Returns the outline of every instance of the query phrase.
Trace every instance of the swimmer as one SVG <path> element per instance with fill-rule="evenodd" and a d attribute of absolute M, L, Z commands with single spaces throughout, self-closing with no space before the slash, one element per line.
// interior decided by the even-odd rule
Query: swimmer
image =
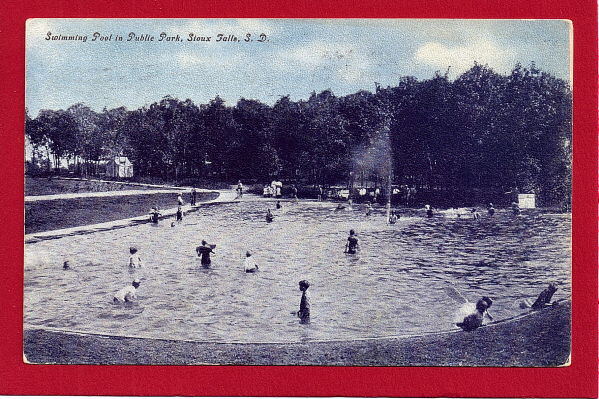
<path fill-rule="evenodd" d="M 244 261 L 244 271 L 247 273 L 254 273 L 258 271 L 259 269 L 258 265 L 254 263 L 254 261 L 250 252 L 248 250 L 246 253 L 246 257 Z"/>
<path fill-rule="evenodd" d="M 397 222 L 398 218 L 398 217 L 395 212 L 396 211 L 391 211 L 391 213 L 389 217 L 389 224 L 395 224 Z"/>
<path fill-rule="evenodd" d="M 345 253 L 350 254 L 355 254 L 359 246 L 357 237 L 355 235 L 355 231 L 351 228 L 350 233 L 345 248 Z"/>
<path fill-rule="evenodd" d="M 310 324 L 310 297 L 307 291 L 310 285 L 307 280 L 303 280 L 299 282 L 299 288 L 302 292 L 302 296 L 300 302 L 300 308 L 297 315 L 300 319 L 300 324 Z"/>
<path fill-rule="evenodd" d="M 548 306 L 556 305 L 557 301 L 550 305 L 551 299 L 554 294 L 558 289 L 555 284 L 551 283 L 547 288 L 540 293 L 535 302 L 531 306 L 528 300 L 524 300 L 520 302 L 519 307 L 522 309 L 531 308 L 534 310 L 539 310 Z"/>
<path fill-rule="evenodd" d="M 479 219 L 480 217 L 480 213 L 474 208 L 472 208 L 471 211 L 472 214 L 474 219 Z"/>
<path fill-rule="evenodd" d="M 197 195 L 197 191 L 195 187 L 193 187 L 191 192 L 192 194 L 191 206 L 195 206 L 196 204 Z"/>
<path fill-rule="evenodd" d="M 196 250 L 198 257 L 201 257 L 201 264 L 205 266 L 209 265 L 211 264 L 210 253 L 214 253 L 213 249 L 214 249 L 216 245 L 212 244 L 207 244 L 206 240 L 202 240 L 202 245 L 197 247 Z"/>
<path fill-rule="evenodd" d="M 276 205 L 276 209 L 280 209 L 281 208 L 281 204 L 280 201 L 277 201 Z"/>
<path fill-rule="evenodd" d="M 368 202 L 367 205 L 367 209 L 366 216 L 370 216 L 372 214 L 373 208 L 370 202 Z"/>
<path fill-rule="evenodd" d="M 430 205 L 426 204 L 424 208 L 426 212 L 426 214 L 428 218 L 432 218 L 433 216 L 433 209 Z"/>
<path fill-rule="evenodd" d="M 489 203 L 488 210 L 489 215 L 492 216 L 493 216 L 495 212 L 495 208 L 494 208 L 492 203 Z"/>
<path fill-rule="evenodd" d="M 493 320 L 492 316 L 489 314 L 488 309 L 492 304 L 492 300 L 488 297 L 484 297 L 476 303 L 476 311 L 473 313 L 465 317 L 462 322 L 456 323 L 457 326 L 462 328 L 465 331 L 470 331 L 474 330 L 483 325 L 484 318 L 487 317 L 491 320 Z"/>
<path fill-rule="evenodd" d="M 131 268 L 140 268 L 142 267 L 142 263 L 141 258 L 137 254 L 138 250 L 134 247 L 130 247 L 130 251 L 129 266 Z"/>
<path fill-rule="evenodd" d="M 134 299 L 136 299 L 136 290 L 140 285 L 140 280 L 137 279 L 133 281 L 131 286 L 124 287 L 120 290 L 114 295 L 113 302 L 130 302 Z"/>
<path fill-rule="evenodd" d="M 162 215 L 158 210 L 158 208 L 154 207 L 153 207 L 150 212 L 150 221 L 156 224 L 158 223 L 160 215 L 161 217 Z"/>
<path fill-rule="evenodd" d="M 515 202 L 512 202 L 512 206 L 511 204 L 513 214 L 516 215 L 520 215 L 521 211 L 520 212 L 519 204 Z"/>
<path fill-rule="evenodd" d="M 271 212 L 270 208 L 268 208 L 267 211 L 266 217 L 266 221 L 270 223 L 271 222 L 273 221 L 274 217 L 272 213 Z"/>
<path fill-rule="evenodd" d="M 70 261 L 66 260 L 68 261 L 64 261 L 63 266 L 63 270 L 70 270 Z"/>

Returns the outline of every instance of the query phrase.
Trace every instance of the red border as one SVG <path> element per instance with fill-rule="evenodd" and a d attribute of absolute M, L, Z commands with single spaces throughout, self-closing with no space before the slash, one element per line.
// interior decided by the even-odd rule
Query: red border
<path fill-rule="evenodd" d="M 0 242 L 2 295 L 0 301 L 0 394 L 50 395 L 312 396 L 547 397 L 597 397 L 597 202 L 597 22 L 596 3 L 591 0 L 487 0 L 415 1 L 399 0 L 269 1 L 161 0 L 66 0 L 40 1 L 4 0 L 1 11 L 0 42 L 4 75 L 0 79 L 2 110 L 0 120 L 2 186 L 6 187 L 0 212 L 5 227 Z M 73 17 L 120 18 L 156 17 L 164 18 L 249 17 L 286 18 L 290 17 L 365 18 L 488 18 L 571 19 L 574 27 L 574 107 L 573 292 L 573 344 L 571 367 L 547 369 L 476 368 L 324 367 L 258 367 L 108 366 L 49 366 L 27 365 L 22 362 L 22 311 L 23 203 L 24 35 L 26 18 L 69 18 Z"/>

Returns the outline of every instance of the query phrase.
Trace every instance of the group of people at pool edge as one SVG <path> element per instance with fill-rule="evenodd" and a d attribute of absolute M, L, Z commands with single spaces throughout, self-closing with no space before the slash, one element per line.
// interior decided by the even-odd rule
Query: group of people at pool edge
<path fill-rule="evenodd" d="M 485 318 L 493 320 L 488 310 L 493 302 L 489 297 L 483 296 L 475 305 L 475 311 L 467 316 L 460 322 L 455 324 L 466 331 L 471 331 L 483 325 Z M 302 293 L 299 312 L 294 312 L 300 319 L 300 323 L 305 324 L 310 323 L 310 300 L 307 290 L 310 285 L 308 281 L 302 279 L 299 283 L 299 288 Z M 548 288 L 541 293 L 533 305 L 525 301 L 520 302 L 521 309 L 528 307 L 537 310 L 548 304 L 557 288 L 554 284 L 550 284 Z M 113 302 L 129 302 L 136 299 L 136 290 L 142 282 L 136 278 L 130 286 L 126 286 L 117 292 L 113 298 Z M 210 254 L 214 252 L 216 244 L 209 244 L 203 239 L 201 245 L 196 248 L 196 252 L 201 261 L 202 266 L 207 267 L 211 264 Z M 351 228 L 345 247 L 345 254 L 356 254 L 359 248 L 358 239 L 355 231 Z M 249 273 L 259 272 L 259 267 L 254 261 L 251 252 L 247 250 L 244 262 L 244 272 Z M 129 268 L 140 268 L 142 264 L 136 248 L 130 247 Z M 181 222 L 183 201 L 181 193 L 177 198 L 178 209 L 176 215 L 176 220 Z M 389 215 L 388 224 L 395 224 L 399 218 L 394 209 Z M 157 208 L 153 208 L 151 214 L 152 222 L 157 223 L 159 214 Z M 427 217 L 433 217 L 433 208 L 426 204 L 425 209 Z M 243 194 L 243 187 L 240 181 L 236 189 L 238 194 L 237 198 L 241 198 Z M 274 218 L 269 207 L 267 211 L 266 222 L 272 222 Z M 515 215 L 521 213 L 516 203 L 512 203 L 512 210 Z M 490 217 L 496 212 L 491 202 L 487 209 Z M 368 202 L 366 215 L 370 216 L 373 210 L 372 205 Z M 480 215 L 476 209 L 472 208 L 471 212 L 474 218 L 479 219 Z M 195 204 L 195 193 L 195 188 L 192 192 L 192 200 Z M 64 263 L 64 268 L 69 269 L 68 261 Z M 277 210 L 281 207 L 277 200 Z"/>

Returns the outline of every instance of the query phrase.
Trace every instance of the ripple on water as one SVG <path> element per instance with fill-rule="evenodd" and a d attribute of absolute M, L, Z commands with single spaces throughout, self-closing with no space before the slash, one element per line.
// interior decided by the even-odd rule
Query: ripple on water
<path fill-rule="evenodd" d="M 483 295 L 492 296 L 494 318 L 510 317 L 520 311 L 512 305 L 520 298 L 535 298 L 550 280 L 560 282 L 556 298 L 570 296 L 571 220 L 569 214 L 516 218 L 506 211 L 480 220 L 465 219 L 402 217 L 397 225 L 386 225 L 382 211 L 367 219 L 361 206 L 342 212 L 334 212 L 334 204 L 322 203 L 285 204 L 282 210 L 273 209 L 275 222 L 268 224 L 264 222 L 265 204 L 244 202 L 203 208 L 186 216 L 184 222 L 173 228 L 165 221 L 156 226 L 147 224 L 109 231 L 26 244 L 24 318 L 25 323 L 107 334 L 143 335 L 171 339 L 240 342 L 301 342 L 318 339 L 348 339 L 443 330 L 454 327 L 452 317 L 459 304 L 444 293 L 443 288 L 454 284 L 471 302 Z M 301 295 L 297 283 L 305 278 L 311 282 L 312 325 L 301 325 L 298 318 L 289 313 L 298 309 Z M 142 279 L 136 306 L 112 306 L 113 294 L 137 277 Z M 201 267 L 194 248 L 204 239 L 217 245 L 210 269 Z M 359 255 L 349 257 L 342 253 L 350 227 L 357 231 L 361 249 Z M 243 273 L 243 256 L 249 248 L 261 265 L 260 274 Z M 126 268 L 131 244 L 137 247 L 144 266 L 140 271 Z M 62 261 L 66 256 L 74 269 L 62 271 Z"/>

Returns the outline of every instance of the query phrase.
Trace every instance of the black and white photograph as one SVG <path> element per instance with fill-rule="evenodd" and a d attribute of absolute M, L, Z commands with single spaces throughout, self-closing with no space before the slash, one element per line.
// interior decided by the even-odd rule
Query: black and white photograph
<path fill-rule="evenodd" d="M 571 362 L 572 234 L 572 22 L 564 20 L 368 19 L 69 19 L 28 19 L 25 46 L 25 201 L 23 295 L 23 358 L 29 364 L 141 365 L 226 365 L 567 367 Z"/>

